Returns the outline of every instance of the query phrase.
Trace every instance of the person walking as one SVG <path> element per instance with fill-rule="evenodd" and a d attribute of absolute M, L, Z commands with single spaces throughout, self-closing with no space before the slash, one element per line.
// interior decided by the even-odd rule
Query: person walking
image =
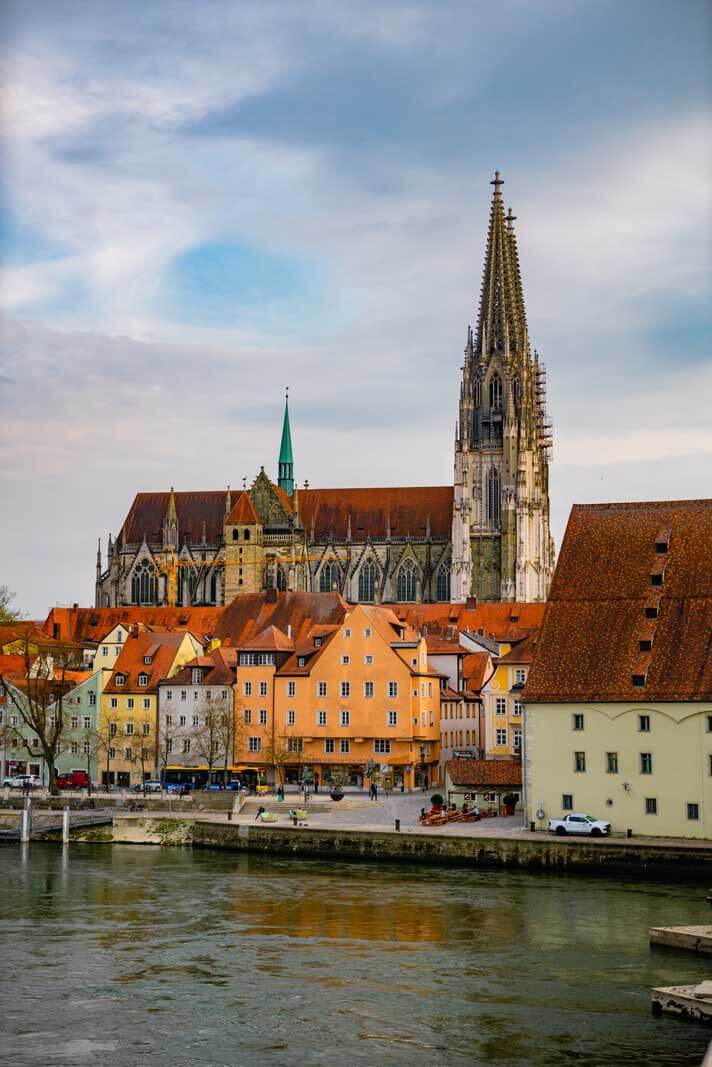
<path fill-rule="evenodd" d="M 371 783 L 371 798 L 373 802 L 377 801 L 378 795 L 378 789 L 377 784 L 375 781 Z"/>
<path fill-rule="evenodd" d="M 314 774 L 314 792 L 316 795 L 319 791 L 319 786 L 320 782 L 318 774 Z"/>

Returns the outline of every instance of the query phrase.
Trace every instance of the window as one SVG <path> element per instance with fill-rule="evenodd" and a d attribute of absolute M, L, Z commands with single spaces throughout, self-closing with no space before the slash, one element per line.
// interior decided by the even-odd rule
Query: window
<path fill-rule="evenodd" d="M 78 717 L 76 716 L 72 716 L 70 720 L 70 728 L 74 730 L 78 729 Z"/>
<path fill-rule="evenodd" d="M 243 685 L 243 695 L 248 696 L 252 696 L 252 681 L 245 681 Z"/>
<path fill-rule="evenodd" d="M 388 727 L 396 727 L 398 723 L 398 715 L 397 711 L 392 710 L 388 712 Z"/>
<path fill-rule="evenodd" d="M 522 716 L 522 701 L 515 699 L 513 705 L 513 716 Z"/>
<path fill-rule="evenodd" d="M 388 681 L 388 698 L 398 698 L 398 681 Z"/>
<path fill-rule="evenodd" d="M 350 663 L 350 658 L 348 655 L 344 655 L 341 657 L 341 661 L 342 665 L 349 665 Z"/>
<path fill-rule="evenodd" d="M 492 411 L 501 411 L 502 407 L 502 384 L 499 375 L 495 373 L 490 380 L 489 385 L 489 406 Z"/>
<path fill-rule="evenodd" d="M 194 690 L 193 693 L 193 699 L 196 700 L 198 699 L 199 694 L 197 690 Z"/>
<path fill-rule="evenodd" d="M 699 820 L 699 803 L 687 803 L 687 816 L 688 820 Z"/>
<path fill-rule="evenodd" d="M 168 701 L 172 701 L 173 695 L 172 690 L 166 690 L 166 700 Z"/>
<path fill-rule="evenodd" d="M 324 743 L 324 747 L 325 753 L 330 754 L 334 753 L 335 748 L 335 744 L 334 739 L 330 738 L 326 738 Z"/>
<path fill-rule="evenodd" d="M 618 756 L 617 752 L 606 752 L 606 771 L 610 774 L 618 774 Z"/>
<path fill-rule="evenodd" d="M 142 703 L 142 704 L 144 710 L 149 710 L 150 708 L 150 698 L 143 698 Z"/>
<path fill-rule="evenodd" d="M 319 710 L 317 713 L 317 722 L 318 726 L 327 726 L 327 712 L 324 710 Z"/>
<path fill-rule="evenodd" d="M 375 600 L 376 566 L 372 560 L 366 560 L 359 571 L 358 584 L 358 600 L 361 602 L 372 602 Z"/>
<path fill-rule="evenodd" d="M 449 602 L 451 598 L 451 578 L 449 564 L 443 564 L 439 569 L 437 573 L 436 586 L 436 599 L 441 602 Z"/>
<path fill-rule="evenodd" d="M 109 732 L 110 736 L 114 736 L 117 734 L 118 726 L 117 722 L 111 722 L 109 725 Z"/>
<path fill-rule="evenodd" d="M 317 692 L 319 697 L 327 697 L 327 683 L 322 681 L 317 683 Z"/>
<path fill-rule="evenodd" d="M 124 675 L 118 672 L 115 676 L 115 683 L 117 687 L 123 687 L 125 679 Z"/>
<path fill-rule="evenodd" d="M 143 722 L 141 732 L 143 736 L 149 736 L 151 727 L 149 723 Z"/>
<path fill-rule="evenodd" d="M 82 744 L 82 751 L 83 755 L 89 755 L 91 751 L 91 747 L 90 742 L 85 740 Z"/>
<path fill-rule="evenodd" d="M 91 729 L 92 721 L 90 716 L 85 716 L 83 719 L 83 729 L 87 730 Z"/>
<path fill-rule="evenodd" d="M 290 708 L 287 712 L 287 725 L 294 725 L 296 720 L 295 710 Z"/>
<path fill-rule="evenodd" d="M 524 684 L 526 680 L 526 670 L 522 668 L 517 668 L 515 671 L 515 684 Z"/>
<path fill-rule="evenodd" d="M 652 774 L 652 753 L 640 753 L 640 774 Z"/>
<path fill-rule="evenodd" d="M 397 579 L 397 599 L 402 602 L 416 602 L 416 566 L 412 559 L 407 559 L 399 569 Z"/>
<path fill-rule="evenodd" d="M 366 655 L 364 658 L 364 663 L 369 666 L 373 665 L 374 659 L 372 655 Z"/>
<path fill-rule="evenodd" d="M 498 728 L 496 731 L 496 745 L 500 747 L 506 746 L 507 742 L 507 730 L 503 728 Z"/>
<path fill-rule="evenodd" d="M 267 725 L 267 713 L 266 709 L 259 709 L 259 725 Z"/>
<path fill-rule="evenodd" d="M 645 798 L 645 815 L 657 815 L 657 802 L 656 798 Z"/>
<path fill-rule="evenodd" d="M 112 709 L 114 709 L 118 708 L 118 699 L 115 697 L 111 697 L 110 700 L 110 705 Z"/>
<path fill-rule="evenodd" d="M 129 697 L 128 699 L 127 697 L 127 709 L 132 710 L 133 710 L 134 706 L 134 699 L 133 697 Z"/>
<path fill-rule="evenodd" d="M 336 587 L 338 587 L 338 569 L 333 562 L 326 562 L 322 568 L 319 580 L 319 588 L 320 592 L 330 592 Z"/>
<path fill-rule="evenodd" d="M 222 700 L 226 700 L 228 696 L 228 692 L 225 688 L 221 692 L 221 698 Z M 208 691 L 208 697 L 210 697 L 210 691 Z"/>
<path fill-rule="evenodd" d="M 428 682 L 428 697 L 431 698 L 433 697 L 433 686 L 432 682 Z"/>
<path fill-rule="evenodd" d="M 374 752 L 377 754 L 390 754 L 391 750 L 391 743 L 390 739 L 374 739 Z"/>
<path fill-rule="evenodd" d="M 584 715 L 581 713 L 574 713 L 572 716 L 572 729 L 575 731 L 584 731 Z"/>
<path fill-rule="evenodd" d="M 490 524 L 498 526 L 500 521 L 500 478 L 498 470 L 493 467 L 489 470 L 487 477 L 487 519 Z"/>
<path fill-rule="evenodd" d="M 247 726 L 251 724 L 251 709 L 245 707 L 243 715 L 244 722 Z"/>
<path fill-rule="evenodd" d="M 90 691 L 88 696 L 88 700 L 89 706 L 96 706 L 96 694 L 94 691 Z"/>
<path fill-rule="evenodd" d="M 342 739 L 340 742 L 340 750 L 341 754 L 348 754 L 350 750 L 350 743 L 349 739 Z"/>
<path fill-rule="evenodd" d="M 345 698 L 350 696 L 350 683 L 341 681 L 340 685 L 341 697 Z"/>
<path fill-rule="evenodd" d="M 239 666 L 253 666 L 257 665 L 262 666 L 271 666 L 275 665 L 275 653 L 261 652 L 257 653 L 251 652 L 241 652 L 239 655 Z"/>
<path fill-rule="evenodd" d="M 364 684 L 364 698 L 373 698 L 374 694 L 374 681 L 365 681 Z"/>
<path fill-rule="evenodd" d="M 350 725 L 350 711 L 346 710 L 342 710 L 340 714 L 340 721 L 342 727 L 346 727 Z"/>
<path fill-rule="evenodd" d="M 179 718 L 179 725 L 181 726 L 185 726 L 187 721 L 185 715 L 181 715 Z"/>
<path fill-rule="evenodd" d="M 638 726 L 639 732 L 650 732 L 650 716 L 646 714 L 642 714 L 638 716 Z"/>
<path fill-rule="evenodd" d="M 79 747 L 78 742 L 72 741 L 70 745 L 70 751 L 72 755 L 78 755 L 79 751 Z"/>
<path fill-rule="evenodd" d="M 712 732 L 712 715 L 707 715 L 706 718 L 707 726 L 707 730 L 708 732 Z"/>
<path fill-rule="evenodd" d="M 134 724 L 131 722 L 127 722 L 125 725 L 125 731 L 126 735 L 134 735 Z"/>
<path fill-rule="evenodd" d="M 192 725 L 195 727 L 199 726 L 199 716 L 197 715 L 193 715 L 192 718 Z"/>
<path fill-rule="evenodd" d="M 180 696 L 181 701 L 185 701 L 187 697 L 187 691 L 183 690 L 182 689 Z"/>
<path fill-rule="evenodd" d="M 287 695 L 290 697 L 294 697 L 296 694 L 296 683 L 293 681 L 287 681 Z"/>
<path fill-rule="evenodd" d="M 102 647 L 102 654 L 103 656 L 107 656 L 109 652 L 109 648 L 106 645 Z"/>
<path fill-rule="evenodd" d="M 646 674 L 636 673 L 632 675 L 632 685 L 635 687 L 645 687 Z"/>
<path fill-rule="evenodd" d="M 156 599 L 156 579 L 152 569 L 148 561 L 144 559 L 138 564 L 133 573 L 131 586 L 132 592 L 132 602 L 135 604 L 154 604 Z"/>
<path fill-rule="evenodd" d="M 262 680 L 259 684 L 259 696 L 267 696 L 268 691 L 267 682 Z"/>
<path fill-rule="evenodd" d="M 586 771 L 586 759 L 585 752 L 579 751 L 574 753 L 574 772 L 582 773 Z"/>
<path fill-rule="evenodd" d="M 302 752 L 303 744 L 303 740 L 300 736 L 299 738 L 287 738 L 287 752 L 294 753 L 298 753 Z"/>
<path fill-rule="evenodd" d="M 316 648 L 321 647 L 323 641 L 322 637 L 318 636 L 314 638 L 314 645 Z"/>
<path fill-rule="evenodd" d="M 502 697 L 497 697 L 495 703 L 495 709 L 497 715 L 502 715 L 506 714 L 507 707 L 507 703 L 506 698 Z"/>
<path fill-rule="evenodd" d="M 171 715 L 166 715 L 165 719 L 166 725 L 171 725 L 173 720 Z"/>
<path fill-rule="evenodd" d="M 131 747 L 125 747 L 124 752 L 124 759 L 128 761 L 132 760 L 132 755 L 133 755 Z"/>
<path fill-rule="evenodd" d="M 562 794 L 562 810 L 567 811 L 573 810 L 573 794 Z"/>
<path fill-rule="evenodd" d="M 299 656 L 297 660 L 298 666 L 300 667 L 304 667 L 306 663 L 306 657 L 302 656 Z"/>
<path fill-rule="evenodd" d="M 258 736 L 250 736 L 248 742 L 248 748 L 250 752 L 260 752 L 262 749 L 262 738 Z"/>
<path fill-rule="evenodd" d="M 365 628 L 364 631 L 364 636 L 365 638 L 369 638 L 372 636 L 372 632 L 371 628 Z"/>
<path fill-rule="evenodd" d="M 517 729 L 513 731 L 513 745 L 515 753 L 521 751 L 521 730 Z M 469 731 L 468 733 L 467 744 L 469 744 Z"/>

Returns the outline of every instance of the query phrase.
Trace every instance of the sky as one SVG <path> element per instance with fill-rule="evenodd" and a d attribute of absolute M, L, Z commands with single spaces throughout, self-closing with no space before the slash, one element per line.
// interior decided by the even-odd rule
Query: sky
<path fill-rule="evenodd" d="M 117 533 L 137 491 L 218 489 L 252 480 L 262 464 L 275 477 L 285 390 L 288 384 L 297 480 L 315 486 L 452 484 L 454 428 L 466 326 L 476 321 L 493 171 L 500 169 L 515 214 L 530 337 L 547 367 L 555 445 L 551 473 L 552 527 L 558 547 L 573 502 L 712 496 L 712 199 L 712 8 L 703 0 L 501 0 L 495 5 L 461 0 L 152 1 L 116 0 L 5 0 L 0 8 L 2 62 L 0 120 L 0 581 L 15 589 L 20 610 L 40 618 L 56 603 L 92 603 L 97 538 Z"/>

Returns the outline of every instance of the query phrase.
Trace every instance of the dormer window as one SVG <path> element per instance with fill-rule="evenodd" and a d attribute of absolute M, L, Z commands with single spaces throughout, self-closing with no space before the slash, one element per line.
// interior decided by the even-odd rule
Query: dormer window
<path fill-rule="evenodd" d="M 201 684 L 202 680 L 202 672 L 200 668 L 194 668 L 192 671 L 192 684 L 197 685 Z"/>
<path fill-rule="evenodd" d="M 300 667 L 304 667 L 306 662 L 306 658 L 304 656 L 300 656 L 299 658 L 298 656 L 298 666 Z"/>
<path fill-rule="evenodd" d="M 663 583 L 664 576 L 662 572 L 651 574 L 651 582 L 653 586 L 658 587 L 662 587 Z"/>
<path fill-rule="evenodd" d="M 643 673 L 634 673 L 632 676 L 632 683 L 633 687 L 640 688 L 645 686 L 646 679 L 646 675 Z"/>
<path fill-rule="evenodd" d="M 119 687 L 123 686 L 125 681 L 125 675 L 118 673 L 115 676 L 115 684 Z"/>
<path fill-rule="evenodd" d="M 655 544 L 655 550 L 658 555 L 668 554 L 671 535 L 671 529 L 660 529 L 656 535 Z"/>
<path fill-rule="evenodd" d="M 321 647 L 323 641 L 322 637 L 315 637 L 314 640 L 314 644 L 316 648 Z"/>
<path fill-rule="evenodd" d="M 648 619 L 657 619 L 659 612 L 659 603 L 651 601 L 646 604 L 645 611 L 645 617 Z"/>
<path fill-rule="evenodd" d="M 148 685 L 148 676 L 144 671 L 138 675 L 138 684 L 140 687 L 144 687 Z"/>
<path fill-rule="evenodd" d="M 646 652 L 652 650 L 652 638 L 643 638 L 639 640 L 639 647 L 640 651 Z"/>
<path fill-rule="evenodd" d="M 152 661 L 152 656 L 150 655 L 146 655 L 148 656 L 144 656 L 144 660 L 143 661 L 145 665 L 149 665 Z"/>
<path fill-rule="evenodd" d="M 123 634 L 121 630 L 120 629 L 117 633 L 116 638 L 117 643 L 121 643 L 123 639 Z"/>

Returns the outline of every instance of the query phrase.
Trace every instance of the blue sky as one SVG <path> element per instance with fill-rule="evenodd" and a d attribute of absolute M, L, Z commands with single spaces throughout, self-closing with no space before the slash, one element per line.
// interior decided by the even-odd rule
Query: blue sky
<path fill-rule="evenodd" d="M 515 209 L 531 338 L 547 362 L 555 436 L 551 507 L 557 543 L 573 501 L 710 495 L 712 372 L 710 351 L 712 14 L 702 0 L 601 2 L 365 2 L 115 3 L 104 0 L 5 2 L 0 15 L 5 70 L 0 191 L 2 243 L 0 393 L 3 499 L 13 504 L 0 536 L 9 581 L 23 609 L 39 615 L 53 602 L 91 601 L 95 538 L 117 530 L 137 489 L 220 488 L 276 464 L 283 387 L 290 384 L 297 475 L 314 485 L 445 484 L 452 478 L 452 439 L 465 328 L 476 317 L 492 171 L 503 171 L 505 196 Z"/>

